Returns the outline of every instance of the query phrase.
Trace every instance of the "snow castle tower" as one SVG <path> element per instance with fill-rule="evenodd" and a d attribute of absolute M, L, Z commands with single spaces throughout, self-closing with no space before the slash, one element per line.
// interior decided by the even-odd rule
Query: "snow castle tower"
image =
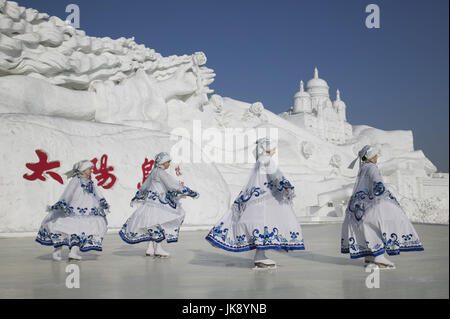
<path fill-rule="evenodd" d="M 307 129 L 324 140 L 337 144 L 342 144 L 349 140 L 352 136 L 352 128 L 346 119 L 346 104 L 341 99 L 339 89 L 336 93 L 336 100 L 331 102 L 329 94 L 329 87 L 327 83 L 324 79 L 319 78 L 317 66 L 314 70 L 314 77 L 307 82 L 305 91 L 303 81 L 300 81 L 300 90 L 294 95 L 294 104 L 288 112 L 281 113 L 280 116 L 298 126 Z"/>

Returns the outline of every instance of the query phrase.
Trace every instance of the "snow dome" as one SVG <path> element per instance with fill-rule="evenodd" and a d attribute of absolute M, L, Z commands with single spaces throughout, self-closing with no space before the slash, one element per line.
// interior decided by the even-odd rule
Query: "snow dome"
<path fill-rule="evenodd" d="M 317 66 L 314 70 L 314 77 L 307 82 L 306 88 L 312 97 L 319 96 L 329 97 L 329 87 L 326 81 L 320 78 L 319 78 Z"/>

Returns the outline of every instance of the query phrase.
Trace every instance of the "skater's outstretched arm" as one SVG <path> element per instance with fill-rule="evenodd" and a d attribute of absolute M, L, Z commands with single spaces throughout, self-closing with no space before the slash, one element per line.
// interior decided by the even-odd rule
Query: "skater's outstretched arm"
<path fill-rule="evenodd" d="M 166 171 L 162 170 L 160 173 L 160 178 L 162 183 L 164 183 L 167 188 L 170 192 L 176 192 L 183 195 L 195 198 L 198 198 L 199 194 L 188 187 L 183 185 L 173 177 L 166 172 Z"/>
<path fill-rule="evenodd" d="M 276 191 L 281 192 L 283 198 L 290 200 L 295 196 L 294 187 L 284 175 L 278 167 L 275 161 L 271 158 L 262 158 L 260 164 L 267 175 L 268 183 L 273 191 L 278 190 Z"/>
<path fill-rule="evenodd" d="M 180 194 L 184 186 L 177 180 L 172 176 L 168 174 L 165 170 L 162 170 L 159 172 L 159 176 L 161 181 L 166 187 L 169 191 L 178 191 Z"/>

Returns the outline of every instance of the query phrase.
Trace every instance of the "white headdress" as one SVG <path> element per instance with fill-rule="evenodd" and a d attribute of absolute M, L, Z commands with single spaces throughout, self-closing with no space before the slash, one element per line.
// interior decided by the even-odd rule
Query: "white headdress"
<path fill-rule="evenodd" d="M 165 152 L 160 152 L 162 153 L 157 154 L 155 158 L 155 165 L 158 167 L 163 168 L 163 166 L 162 164 L 171 160 L 171 158 L 169 154 Z"/>
<path fill-rule="evenodd" d="M 80 174 L 85 170 L 91 167 L 93 167 L 93 163 L 91 161 L 87 160 L 83 160 L 78 162 L 73 165 L 73 169 L 65 173 L 68 179 L 69 178 Z"/>
<path fill-rule="evenodd" d="M 376 155 L 378 155 L 379 151 L 378 149 L 370 145 L 365 145 L 358 153 L 358 157 L 353 160 L 348 167 L 349 169 L 353 169 L 359 158 L 359 160 L 360 166 L 363 160 L 370 159 L 374 157 Z"/>
<path fill-rule="evenodd" d="M 276 146 L 274 142 L 268 138 L 266 137 L 265 137 L 258 139 L 256 142 L 257 146 L 256 147 L 256 156 L 257 158 L 262 155 L 265 154 L 267 153 L 265 152 L 269 152 L 274 149 L 275 149 Z"/>

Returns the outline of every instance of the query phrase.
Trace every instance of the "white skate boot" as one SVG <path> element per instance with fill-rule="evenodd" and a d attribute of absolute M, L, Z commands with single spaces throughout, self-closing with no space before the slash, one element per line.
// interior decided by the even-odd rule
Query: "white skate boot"
<path fill-rule="evenodd" d="M 256 249 L 256 251 L 254 261 L 255 266 L 254 270 L 265 269 L 276 269 L 276 262 L 270 259 L 269 259 L 265 256 L 265 252 L 264 250 Z"/>
<path fill-rule="evenodd" d="M 57 261 L 61 261 L 61 255 L 62 247 L 57 247 L 59 248 L 55 248 L 52 254 L 52 256 L 53 260 Z"/>
<path fill-rule="evenodd" d="M 79 254 L 79 247 L 77 246 L 73 246 L 70 250 L 70 252 L 68 256 L 69 261 L 72 260 L 81 260 L 82 258 Z"/>
<path fill-rule="evenodd" d="M 146 256 L 150 256 L 151 257 L 155 255 L 155 242 L 151 241 L 148 243 L 148 247 L 146 251 Z"/>
<path fill-rule="evenodd" d="M 381 255 L 374 257 L 374 264 L 380 269 L 396 269 L 395 264 L 382 255 Z"/>
<path fill-rule="evenodd" d="M 154 255 L 155 257 L 164 258 L 168 258 L 170 255 L 170 253 L 166 252 L 162 247 L 161 243 L 155 243 L 155 248 Z"/>

